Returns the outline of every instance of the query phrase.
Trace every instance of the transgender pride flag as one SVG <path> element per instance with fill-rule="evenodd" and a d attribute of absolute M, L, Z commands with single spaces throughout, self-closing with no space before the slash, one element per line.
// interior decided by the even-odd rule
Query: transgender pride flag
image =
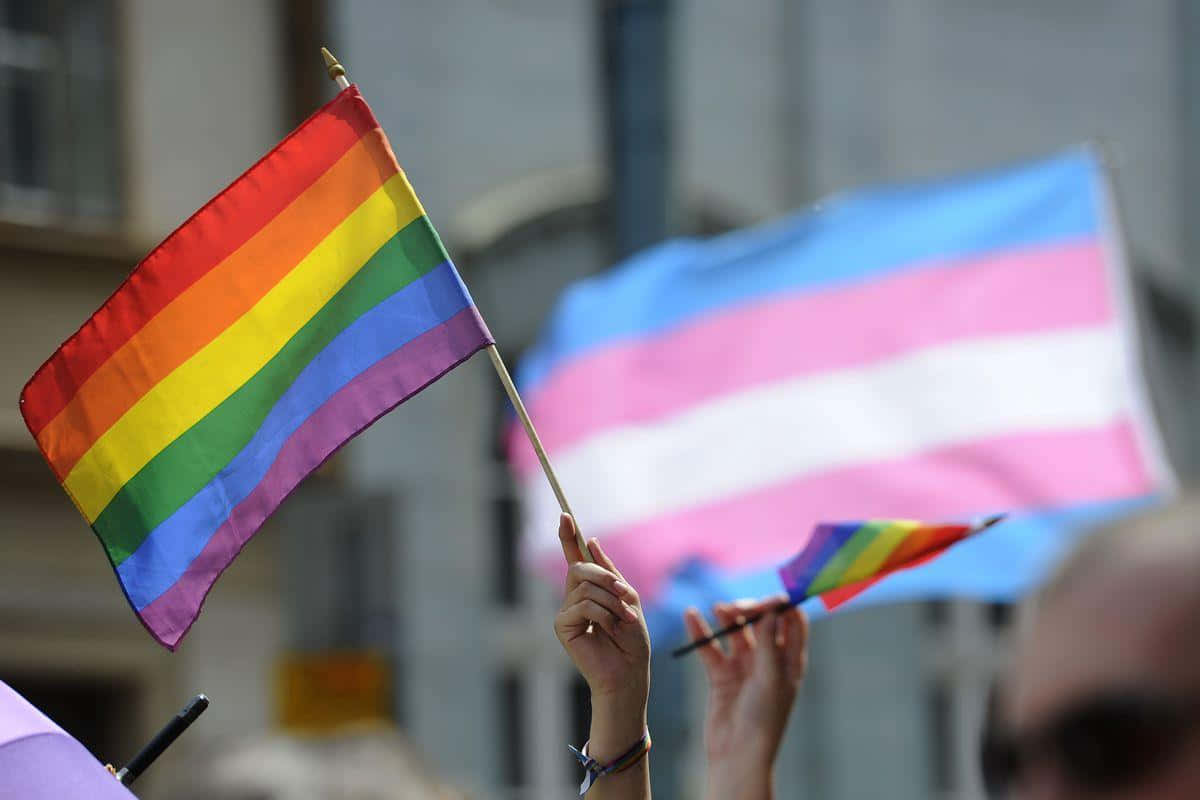
<path fill-rule="evenodd" d="M 947 593 L 1010 599 L 1034 580 L 1077 522 L 1106 518 L 1174 485 L 1142 392 L 1124 269 L 1104 176 L 1092 152 L 1081 150 L 1028 165 L 941 182 L 890 188 L 853 195 L 764 227 L 709 240 L 672 241 L 569 289 L 519 373 L 522 390 L 585 534 L 601 536 L 607 550 L 648 600 L 672 605 L 736 593 L 780 590 L 773 569 L 803 546 L 817 520 L 849 518 L 963 519 L 995 511 L 1025 511 L 926 566 L 885 579 L 854 602 Z M 525 498 L 528 555 L 541 567 L 558 570 L 557 507 L 525 439 L 513 436 L 511 458 Z"/>

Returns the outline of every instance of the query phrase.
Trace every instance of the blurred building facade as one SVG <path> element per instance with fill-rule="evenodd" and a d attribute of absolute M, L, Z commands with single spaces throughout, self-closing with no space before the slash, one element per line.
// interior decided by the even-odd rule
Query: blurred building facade
<path fill-rule="evenodd" d="M 193 691 L 208 691 L 214 706 L 147 782 L 147 799 L 169 797 L 172 767 L 232 734 L 259 734 L 274 726 L 277 660 L 289 652 L 382 652 L 392 668 L 394 716 L 437 770 L 479 798 L 567 797 L 578 778 L 565 746 L 586 732 L 585 697 L 552 636 L 553 589 L 522 573 L 517 554 L 518 513 L 500 451 L 504 400 L 486 360 L 471 361 L 380 422 L 288 503 L 225 576 L 177 655 L 164 654 L 136 625 L 86 527 L 39 462 L 15 405 L 22 381 L 108 295 L 139 256 L 272 145 L 302 114 L 333 93 L 312 50 L 322 32 L 367 96 L 510 363 L 536 338 L 543 317 L 564 285 L 612 263 L 611 163 L 603 53 L 606 11 L 630 3 L 534 0 L 400 4 L 384 0 L 53 0 L 2 0 L 0 30 L 0 399 L 0 676 L 66 715 L 86 704 L 75 729 L 98 749 L 135 745 Z M 669 224 L 674 232 L 709 232 L 763 220 L 852 186 L 978 168 L 1098 138 L 1113 160 L 1137 274 L 1155 397 L 1178 463 L 1193 464 L 1191 291 L 1200 244 L 1186 218 L 1200 164 L 1187 145 L 1200 139 L 1200 58 L 1189 53 L 1186 32 L 1200 30 L 1188 0 L 1014 2 L 954 1 L 674 0 L 668 11 Z M 988 685 L 1001 663 L 1009 626 L 1005 609 L 951 603 L 887 608 L 845 615 L 815 628 L 812 672 L 780 766 L 780 781 L 794 797 L 978 798 L 973 747 Z M 655 773 L 663 796 L 696 794 L 700 772 L 698 675 L 663 668 L 656 687 Z"/>
<path fill-rule="evenodd" d="M 1178 463 L 1192 463 L 1190 258 L 1197 254 L 1183 216 L 1190 190 L 1190 60 L 1181 27 L 1190 13 L 1187 2 L 999 4 L 942 0 L 823 2 L 817 0 L 694 1 L 669 3 L 673 222 L 676 233 L 761 221 L 852 186 L 951 173 L 1044 154 L 1086 140 L 1097 140 L 1113 163 L 1135 264 L 1155 398 Z M 653 3 L 448 2 L 400 11 L 382 0 L 347 0 L 331 7 L 338 51 L 378 113 L 428 210 L 446 238 L 504 352 L 513 360 L 531 340 L 561 287 L 611 262 L 610 219 L 604 216 L 613 164 L 606 135 L 603 17 L 613 7 Z M 496 458 L 498 388 L 486 362 L 454 372 L 350 449 L 345 466 L 354 483 L 395 496 L 400 599 L 396 631 L 412 733 L 443 767 L 481 785 L 511 787 L 513 797 L 550 797 L 568 791 L 574 774 L 562 744 L 580 733 L 579 692 L 549 633 L 550 593 L 529 578 L 512 579 L 514 524 L 507 476 Z M 796 797 L 979 798 L 974 749 L 988 688 L 1001 663 L 1009 631 L 1009 610 L 970 603 L 941 603 L 862 611 L 816 627 L 813 671 L 780 768 L 780 782 Z M 699 772 L 697 675 L 659 680 L 655 772 L 665 796 L 695 794 Z"/>
<path fill-rule="evenodd" d="M 169 797 L 180 768 L 208 742 L 235 731 L 267 733 L 271 726 L 270 684 L 284 629 L 275 534 L 267 531 L 228 574 L 184 648 L 172 656 L 154 643 L 132 616 L 97 541 L 51 477 L 20 418 L 17 398 L 23 383 L 47 356 L 99 306 L 143 254 L 270 147 L 294 122 L 289 85 L 288 3 L 193 3 L 186 0 L 5 0 L 0 3 L 0 327 L 0 643 L 0 676 L 49 712 L 103 759 L 122 764 L 196 691 L 206 691 L 215 701 L 207 715 L 138 785 L 146 800 Z"/>

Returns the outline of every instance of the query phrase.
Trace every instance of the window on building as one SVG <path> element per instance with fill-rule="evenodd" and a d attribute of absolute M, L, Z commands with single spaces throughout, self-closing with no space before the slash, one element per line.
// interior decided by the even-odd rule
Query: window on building
<path fill-rule="evenodd" d="M 1014 618 L 1014 606 L 1009 603 L 989 603 L 984 607 L 988 625 L 991 630 L 997 633 L 1003 632 L 1009 629 L 1012 625 Z"/>
<path fill-rule="evenodd" d="M 950 614 L 950 605 L 948 601 L 942 600 L 927 601 L 924 605 L 924 612 L 927 623 L 934 629 L 941 629 L 948 625 Z"/>
<path fill-rule="evenodd" d="M 509 401 L 499 382 L 495 380 L 492 392 L 492 433 L 489 444 L 489 455 L 494 475 L 491 507 L 494 535 L 491 540 L 493 547 L 493 592 L 498 602 L 506 608 L 515 608 L 522 602 L 523 594 L 521 590 L 525 578 L 520 559 L 520 506 L 511 477 L 508 472 L 506 442 L 513 416 Z"/>
<path fill-rule="evenodd" d="M 931 784 L 937 794 L 947 796 L 956 789 L 955 772 L 955 756 L 954 729 L 952 717 L 952 690 L 945 682 L 935 679 L 928 685 L 927 706 L 929 732 Z"/>
<path fill-rule="evenodd" d="M 1013 622 L 1014 606 L 1004 603 L 982 603 L 963 600 L 947 600 L 923 604 L 927 635 L 926 690 L 927 727 L 931 781 L 935 796 L 947 800 L 959 800 L 978 796 L 978 750 L 970 742 L 977 742 L 982 727 L 989 718 L 990 694 L 1002 669 Z"/>
<path fill-rule="evenodd" d="M 77 227 L 103 227 L 117 218 L 121 212 L 117 99 L 115 72 L 115 0 L 0 0 L 0 219 L 31 224 Z"/>
<path fill-rule="evenodd" d="M 515 607 L 520 603 L 522 596 L 521 588 L 524 579 L 519 556 L 520 551 L 518 515 L 519 511 L 517 498 L 511 495 L 504 495 L 492 500 L 496 534 L 494 542 L 496 548 L 494 577 L 496 598 L 504 607 Z"/>
<path fill-rule="evenodd" d="M 511 787 L 523 787 L 527 781 L 525 765 L 526 756 L 525 747 L 528 732 L 524 724 L 526 703 L 524 678 L 520 672 L 514 669 L 502 673 L 497 684 L 499 729 L 497 741 L 501 749 L 501 775 L 504 785 Z"/>

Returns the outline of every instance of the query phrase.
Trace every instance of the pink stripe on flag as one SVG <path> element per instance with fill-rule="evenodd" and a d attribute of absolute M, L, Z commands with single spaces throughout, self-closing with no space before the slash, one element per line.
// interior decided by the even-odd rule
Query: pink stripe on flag
<path fill-rule="evenodd" d="M 300 482 L 345 443 L 385 413 L 418 392 L 487 344 L 482 332 L 487 328 L 472 305 L 374 364 L 333 395 L 290 436 L 261 482 L 233 511 L 174 585 L 138 613 L 151 634 L 163 645 L 173 650 L 197 617 L 204 600 L 215 581 L 248 542 L 249 538 Z"/>
<path fill-rule="evenodd" d="M 1101 427 L 1082 430 L 1011 435 L 954 446 L 903 459 L 854 467 L 802 478 L 701 507 L 696 507 L 602 535 L 604 548 L 645 598 L 654 598 L 672 571 L 691 558 L 699 558 L 718 568 L 737 570 L 785 559 L 804 547 L 814 525 L 820 520 L 851 518 L 954 519 L 974 514 L 1013 508 L 1036 509 L 1143 495 L 1154 488 L 1142 462 L 1134 428 L 1127 420 Z M 561 556 L 548 549 L 534 556 L 539 569 L 558 579 L 563 571 Z"/>
<path fill-rule="evenodd" d="M 952 264 L 936 264 L 872 282 L 824 292 L 779 297 L 712 316 L 654 338 L 612 346 L 574 360 L 553 373 L 526 398 L 544 445 L 553 454 L 609 427 L 649 422 L 687 407 L 753 386 L 836 369 L 858 366 L 923 348 L 969 338 L 1040 331 L 1103 323 L 1113 315 L 1101 245 L 1090 239 L 1054 246 L 997 254 Z M 537 469 L 537 459 L 524 436 L 510 437 L 510 458 L 519 476 Z"/>

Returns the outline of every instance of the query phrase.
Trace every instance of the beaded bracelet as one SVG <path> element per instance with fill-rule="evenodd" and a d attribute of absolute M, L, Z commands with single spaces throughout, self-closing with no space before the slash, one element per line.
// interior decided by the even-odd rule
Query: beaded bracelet
<path fill-rule="evenodd" d="M 606 766 L 601 764 L 587 754 L 588 744 L 579 749 L 569 746 L 571 751 L 584 767 L 585 775 L 580 787 L 580 797 L 584 796 L 599 777 L 619 773 L 635 765 L 649 752 L 652 744 L 648 728 L 636 744 Z"/>

